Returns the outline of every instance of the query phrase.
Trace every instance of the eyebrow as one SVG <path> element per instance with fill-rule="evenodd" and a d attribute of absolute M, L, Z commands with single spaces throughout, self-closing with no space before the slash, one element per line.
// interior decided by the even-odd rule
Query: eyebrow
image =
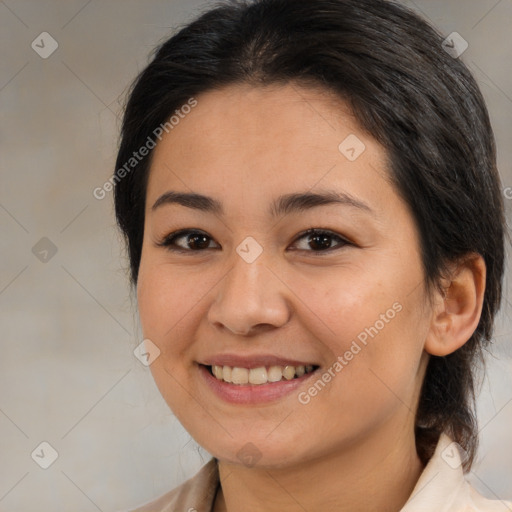
<path fill-rule="evenodd" d="M 373 215 L 376 213 L 367 204 L 347 193 L 329 190 L 316 192 L 290 193 L 279 197 L 271 203 L 269 214 L 273 217 L 284 216 L 293 213 L 306 211 L 316 207 L 335 204 L 348 206 Z M 215 199 L 201 194 L 180 192 L 172 191 L 168 191 L 160 196 L 152 206 L 152 212 L 164 205 L 175 204 L 207 213 L 211 213 L 220 216 L 224 214 L 222 203 Z"/>

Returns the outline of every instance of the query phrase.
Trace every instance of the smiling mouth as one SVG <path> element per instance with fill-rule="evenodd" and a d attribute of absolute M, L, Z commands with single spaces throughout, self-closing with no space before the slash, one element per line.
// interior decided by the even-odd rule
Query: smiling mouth
<path fill-rule="evenodd" d="M 248 385 L 246 384 L 259 385 L 273 383 L 283 381 L 290 381 L 301 377 L 313 372 L 320 367 L 315 365 L 299 366 L 291 366 L 293 365 L 280 366 L 276 365 L 267 367 L 263 366 L 251 369 L 240 367 L 236 367 L 212 365 L 210 366 L 205 366 L 211 375 L 215 377 L 217 380 L 237 385 Z"/>

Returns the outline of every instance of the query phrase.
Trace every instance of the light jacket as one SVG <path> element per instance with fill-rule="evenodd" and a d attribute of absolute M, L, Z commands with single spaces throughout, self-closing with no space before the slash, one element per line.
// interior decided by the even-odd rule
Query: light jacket
<path fill-rule="evenodd" d="M 460 454 L 456 444 L 446 435 L 442 433 L 434 454 L 424 469 L 408 500 L 399 512 L 512 512 L 512 502 L 498 499 L 492 500 L 485 498 L 474 489 L 465 479 L 462 467 Z M 197 474 L 176 488 L 157 499 L 145 505 L 129 512 L 212 512 L 215 497 L 219 484 L 219 476 L 217 460 L 213 458 L 201 468 Z"/>

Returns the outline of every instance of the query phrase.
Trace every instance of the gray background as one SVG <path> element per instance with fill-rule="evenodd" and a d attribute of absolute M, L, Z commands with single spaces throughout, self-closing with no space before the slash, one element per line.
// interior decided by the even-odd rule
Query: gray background
<path fill-rule="evenodd" d="M 111 193 L 102 201 L 93 198 L 92 189 L 102 185 L 113 171 L 122 101 L 128 84 L 147 62 L 150 49 L 209 2 L 165 0 L 72 0 L 0 0 L 0 107 L 1 111 L 0 146 L 0 302 L 1 322 L 0 401 L 0 512 L 126 510 L 169 490 L 197 471 L 209 455 L 193 442 L 167 408 L 148 371 L 132 354 L 141 339 L 134 301 L 129 290 L 123 249 L 114 222 Z M 474 72 L 487 101 L 497 138 L 503 187 L 511 187 L 512 61 L 512 0 L 449 1 L 445 0 L 404 2 L 424 14 L 446 35 L 456 30 L 470 43 L 462 58 Z M 512 498 L 512 351 L 510 291 L 505 287 L 506 301 L 496 327 L 496 341 L 478 404 L 482 442 L 470 480 L 486 497 Z M 45 471 L 30 456 L 44 440 L 58 452 L 58 459 Z M 60 46 L 48 59 L 42 59 L 30 45 L 45 30 Z M 510 197 L 506 201 L 509 223 L 512 204 Z"/>

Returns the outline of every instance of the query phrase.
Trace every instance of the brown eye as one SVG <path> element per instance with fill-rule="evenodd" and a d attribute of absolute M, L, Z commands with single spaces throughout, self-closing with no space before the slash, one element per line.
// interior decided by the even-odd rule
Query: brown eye
<path fill-rule="evenodd" d="M 210 248 L 209 246 L 211 239 L 209 236 L 201 232 L 190 230 L 180 230 L 165 237 L 158 245 L 166 248 L 172 251 L 183 252 L 198 252 Z"/>
<path fill-rule="evenodd" d="M 304 250 L 310 252 L 325 252 L 337 249 L 350 244 L 351 243 L 340 236 L 330 231 L 315 229 L 310 229 L 300 235 L 297 240 L 305 239 L 308 242 L 297 250 Z M 332 246 L 333 240 L 336 244 L 334 247 Z"/>

